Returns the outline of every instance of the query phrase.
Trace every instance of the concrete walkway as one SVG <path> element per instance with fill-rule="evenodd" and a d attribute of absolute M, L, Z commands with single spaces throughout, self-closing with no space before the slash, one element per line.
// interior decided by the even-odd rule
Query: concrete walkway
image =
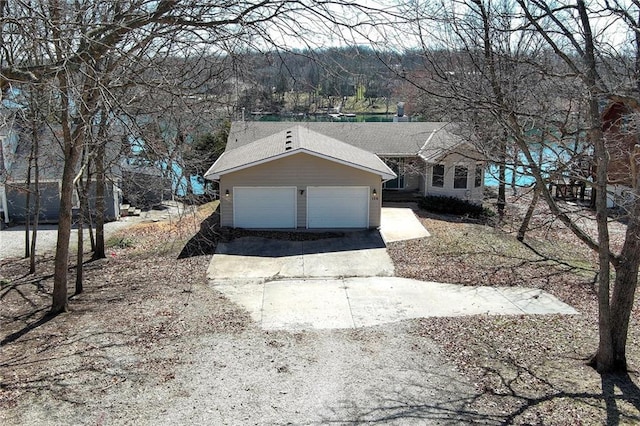
<path fill-rule="evenodd" d="M 548 314 L 579 314 L 573 308 L 542 290 L 507 287 L 472 287 L 421 281 L 395 277 L 363 277 L 365 278 L 286 280 L 259 282 L 218 282 L 216 288 L 233 301 L 243 306 L 264 329 L 328 329 L 365 327 L 408 319 L 438 316 L 455 316 L 485 314 L 495 315 Z"/>
<path fill-rule="evenodd" d="M 413 211 L 409 208 L 401 208 L 383 207 L 381 211 L 381 223 L 380 232 L 385 243 L 421 238 L 430 237 L 429 233 L 418 219 Z"/>

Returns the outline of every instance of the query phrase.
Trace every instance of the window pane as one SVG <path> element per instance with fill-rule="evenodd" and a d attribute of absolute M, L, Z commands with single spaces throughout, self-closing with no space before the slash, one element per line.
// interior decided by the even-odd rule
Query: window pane
<path fill-rule="evenodd" d="M 444 185 L 444 165 L 438 164 L 439 165 L 434 165 L 432 171 L 432 186 L 435 187 L 443 187 Z"/>
<path fill-rule="evenodd" d="M 482 186 L 483 178 L 483 167 L 479 165 L 476 165 L 475 174 L 475 180 L 474 184 L 476 188 Z"/>
<path fill-rule="evenodd" d="M 467 167 L 463 166 L 455 166 L 454 177 L 454 188 L 467 188 L 467 175 L 468 171 Z"/>

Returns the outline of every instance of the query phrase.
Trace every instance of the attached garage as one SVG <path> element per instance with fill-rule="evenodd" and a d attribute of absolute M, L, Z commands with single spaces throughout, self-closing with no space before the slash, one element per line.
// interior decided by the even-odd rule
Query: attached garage
<path fill-rule="evenodd" d="M 234 226 L 240 228 L 296 228 L 296 187 L 233 187 L 234 199 L 233 208 Z"/>
<path fill-rule="evenodd" d="M 392 170 L 378 157 L 374 154 L 319 133 L 314 132 L 303 126 L 295 126 L 286 130 L 225 152 L 205 174 L 205 178 L 218 181 L 220 189 L 220 224 L 225 227 L 264 229 L 286 229 L 301 228 L 322 229 L 337 228 L 366 229 L 380 226 L 382 182 L 396 177 Z"/>
<path fill-rule="evenodd" d="M 356 186 L 352 187 L 307 187 L 307 228 L 367 228 L 369 224 L 369 187 Z"/>

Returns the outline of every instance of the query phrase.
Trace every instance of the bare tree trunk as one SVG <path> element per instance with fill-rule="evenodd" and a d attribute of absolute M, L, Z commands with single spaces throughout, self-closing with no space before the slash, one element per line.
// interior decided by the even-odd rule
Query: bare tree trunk
<path fill-rule="evenodd" d="M 506 203 L 506 168 L 505 157 L 501 155 L 500 164 L 499 162 L 498 190 L 497 209 L 500 220 L 504 219 Z"/>
<path fill-rule="evenodd" d="M 25 232 L 24 236 L 25 240 L 25 251 L 24 258 L 29 258 L 31 245 L 30 244 L 30 233 L 31 211 L 31 179 L 32 165 L 34 153 L 34 148 L 32 143 L 29 159 L 28 162 L 26 182 L 26 192 L 25 207 Z"/>
<path fill-rule="evenodd" d="M 34 207 L 35 215 L 34 213 L 32 236 L 31 240 L 30 267 L 30 273 L 33 274 L 36 272 L 36 250 L 37 234 L 39 223 L 40 202 L 39 173 L 39 143 L 38 134 L 34 127 L 33 136 L 34 162 L 34 171 L 35 175 L 34 184 L 35 203 Z"/>
<path fill-rule="evenodd" d="M 69 244 L 71 235 L 72 219 L 72 211 L 73 184 L 75 167 L 78 161 L 80 148 L 78 141 L 79 137 L 74 136 L 72 142 L 67 142 L 68 146 L 64 148 L 66 161 L 63 170 L 58 229 L 54 275 L 54 281 L 53 296 L 51 312 L 53 314 L 64 312 L 68 310 L 67 289 L 68 262 L 69 260 Z"/>
<path fill-rule="evenodd" d="M 105 190 L 106 186 L 105 169 L 105 145 L 104 130 L 106 127 L 106 112 L 103 111 L 103 116 L 99 133 L 99 140 L 95 159 L 96 169 L 96 230 L 96 243 L 93 252 L 92 260 L 106 258 L 105 249 L 104 225 L 105 223 Z"/>
<path fill-rule="evenodd" d="M 611 321 L 613 336 L 614 365 L 617 370 L 625 371 L 627 367 L 626 356 L 626 346 L 630 317 L 635 298 L 635 294 L 638 283 L 638 275 L 640 267 L 640 175 L 635 168 L 635 162 L 640 152 L 636 145 L 635 151 L 630 154 L 631 177 L 635 189 L 631 195 L 633 199 L 632 203 L 627 212 L 629 221 L 626 232 L 624 244 L 620 254 L 620 263 L 615 267 L 616 275 L 613 292 L 611 298 Z M 636 58 L 635 59 L 636 87 L 640 89 L 640 34 L 636 30 L 635 37 Z M 640 23 L 640 11 L 638 11 L 636 26 Z"/>
<path fill-rule="evenodd" d="M 630 318 L 635 298 L 635 294 L 638 283 L 638 275 L 640 267 L 640 176 L 635 168 L 635 162 L 639 152 L 636 144 L 636 151 L 630 152 L 630 164 L 631 178 L 635 189 L 631 195 L 633 199 L 627 213 L 629 221 L 627 227 L 624 244 L 621 251 L 619 264 L 615 264 L 616 276 L 611 297 L 611 319 L 614 361 L 614 369 L 622 371 L 627 371 L 626 352 L 626 345 Z M 636 87 L 640 89 L 640 33 L 636 32 L 635 37 L 636 58 L 635 59 Z M 639 10 L 636 24 L 640 23 L 640 11 Z"/>
<path fill-rule="evenodd" d="M 75 295 L 82 293 L 83 289 L 84 255 L 84 227 L 86 220 L 89 216 L 90 207 L 88 194 L 89 194 L 91 179 L 91 160 L 88 154 L 89 148 L 85 145 L 83 150 L 81 163 L 83 164 L 81 172 L 77 177 L 76 188 L 78 195 L 80 207 L 78 218 L 78 226 L 77 235 L 78 239 L 77 248 L 76 276 L 75 285 Z"/>
<path fill-rule="evenodd" d="M 483 55 L 487 65 L 493 95 L 500 106 L 505 104 L 505 98 L 497 75 L 496 64 L 493 44 L 492 46 L 491 21 L 489 13 L 482 1 L 476 0 L 474 2 L 478 8 L 478 11 L 482 19 L 483 43 Z M 499 175 L 497 209 L 500 220 L 504 218 L 506 203 L 506 171 L 507 149 L 507 135 L 505 131 L 499 145 Z"/>
<path fill-rule="evenodd" d="M 91 163 L 89 159 L 86 168 L 86 178 L 83 184 L 81 177 L 80 177 L 78 190 L 81 195 L 80 197 L 83 226 L 84 224 L 88 224 L 87 230 L 89 234 L 91 251 L 95 250 L 95 242 L 92 227 L 92 219 L 90 201 L 89 195 L 91 190 Z"/>
<path fill-rule="evenodd" d="M 95 251 L 96 243 L 93 230 L 93 217 L 91 213 L 91 207 L 90 209 L 89 199 L 87 198 L 86 218 L 86 222 L 88 226 L 87 229 L 89 235 L 91 250 L 92 252 Z"/>
<path fill-rule="evenodd" d="M 184 178 L 186 182 L 186 190 L 185 197 L 192 197 L 193 200 L 195 197 L 194 189 L 191 180 L 191 175 L 188 170 L 185 174 L 185 172 L 186 168 L 182 168 L 183 172 L 182 175 Z"/>
<path fill-rule="evenodd" d="M 513 196 L 517 196 L 517 175 L 516 173 L 519 161 L 518 160 L 518 152 L 517 148 L 514 147 L 513 165 L 513 169 L 511 177 L 511 181 L 510 183 L 512 191 Z"/>
<path fill-rule="evenodd" d="M 607 207 L 608 155 L 605 144 L 599 107 L 595 52 L 588 12 L 583 0 L 577 0 L 577 7 L 578 11 L 585 33 L 584 38 L 585 42 L 584 59 L 586 67 L 586 74 L 584 79 L 589 91 L 589 137 L 594 145 L 594 152 L 597 163 L 597 169 L 595 185 L 596 189 L 596 219 L 598 231 L 598 241 L 599 275 L 598 279 L 599 335 L 599 343 L 597 351 L 590 362 L 601 374 L 614 370 L 614 360 L 610 303 L 610 254 Z"/>
<path fill-rule="evenodd" d="M 96 223 L 96 234 L 95 232 L 96 241 L 92 258 L 97 259 L 105 258 L 105 239 L 104 234 L 105 212 L 105 189 L 106 183 L 104 165 L 104 154 L 105 149 L 102 140 L 99 144 L 96 159 L 96 215 L 95 219 Z"/>
<path fill-rule="evenodd" d="M 620 371 L 626 371 L 627 367 L 626 356 L 626 346 L 630 317 L 633 306 L 638 280 L 638 275 L 640 267 L 640 197 L 640 191 L 636 191 L 634 203 L 629 213 L 629 222 L 627 226 L 626 237 L 620 256 L 620 261 L 616 266 L 616 276 L 613 291 L 611 297 L 611 321 L 614 363 L 614 369 Z"/>
<path fill-rule="evenodd" d="M 75 296 L 83 292 L 83 262 L 84 240 L 84 222 L 86 205 L 85 200 L 86 194 L 84 193 L 80 195 L 84 191 L 81 179 L 77 186 L 77 190 L 80 198 L 80 207 L 78 219 L 78 225 L 77 236 L 78 240 L 77 245 L 77 260 L 75 286 Z"/>
<path fill-rule="evenodd" d="M 521 242 L 523 241 L 530 222 L 539 199 L 540 193 L 539 187 L 536 185 L 533 189 L 533 193 L 531 202 L 528 208 L 517 234 L 517 240 Z"/>
<path fill-rule="evenodd" d="M 64 155 L 65 159 L 62 178 L 57 240 L 54 268 L 54 286 L 53 290 L 51 314 L 57 314 L 68 310 L 68 299 L 67 295 L 69 251 L 72 223 L 73 193 L 74 187 L 75 169 L 80 158 L 84 141 L 86 123 L 80 120 L 76 123 L 73 132 L 71 132 L 68 113 L 70 106 L 66 95 L 67 81 L 63 72 L 59 77 L 61 81 L 62 102 L 63 106 L 62 123 L 64 146 Z M 90 117 L 86 109 L 95 102 L 92 96 L 92 89 L 85 84 L 84 91 L 86 98 L 82 105 L 83 112 L 80 116 Z"/>

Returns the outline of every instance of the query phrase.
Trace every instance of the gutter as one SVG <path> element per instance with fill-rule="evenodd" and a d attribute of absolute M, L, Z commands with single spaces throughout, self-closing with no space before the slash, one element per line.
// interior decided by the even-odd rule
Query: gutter
<path fill-rule="evenodd" d="M 436 133 L 436 129 L 434 129 L 418 152 L 418 156 L 426 163 L 430 163 L 431 162 L 423 153 L 424 150 L 435 134 Z"/>
<path fill-rule="evenodd" d="M 0 198 L 2 202 L 2 210 L 4 214 L 4 219 L 5 223 L 9 224 L 9 214 L 7 200 L 6 192 L 6 188 L 4 184 L 3 183 L 0 187 Z"/>

